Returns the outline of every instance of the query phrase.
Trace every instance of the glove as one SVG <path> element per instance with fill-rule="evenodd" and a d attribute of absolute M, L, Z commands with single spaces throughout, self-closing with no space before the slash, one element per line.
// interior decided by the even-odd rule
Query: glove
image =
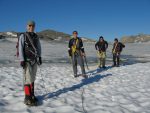
<path fill-rule="evenodd" d="M 85 57 L 86 56 L 85 53 L 81 53 L 82 57 Z"/>
<path fill-rule="evenodd" d="M 39 65 L 42 65 L 42 59 L 43 58 L 39 57 Z"/>
<path fill-rule="evenodd" d="M 21 61 L 20 64 L 20 65 L 24 70 L 25 66 L 25 61 Z"/>
<path fill-rule="evenodd" d="M 68 50 L 69 56 L 72 56 L 72 51 L 70 50 Z"/>
<path fill-rule="evenodd" d="M 112 54 L 116 53 L 115 52 L 113 48 L 112 50 Z"/>
<path fill-rule="evenodd" d="M 120 52 L 119 52 L 115 55 L 119 56 L 120 54 Z"/>

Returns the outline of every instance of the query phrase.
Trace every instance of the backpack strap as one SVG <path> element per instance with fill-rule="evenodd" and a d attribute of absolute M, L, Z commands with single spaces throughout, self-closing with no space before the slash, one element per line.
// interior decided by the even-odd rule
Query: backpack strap
<path fill-rule="evenodd" d="M 79 39 L 73 40 L 76 41 L 72 43 L 74 43 L 72 47 L 72 53 L 75 53 L 77 48 L 77 45 L 79 41 Z"/>
<path fill-rule="evenodd" d="M 24 61 L 26 61 L 25 49 L 26 37 L 25 33 L 22 33 L 22 34 L 24 38 L 24 44 L 23 51 L 24 57 Z"/>
<path fill-rule="evenodd" d="M 33 43 L 33 40 L 32 40 L 30 35 L 27 33 L 25 33 L 26 37 L 27 38 L 28 38 L 35 52 L 34 54 L 37 55 L 37 51 Z"/>
<path fill-rule="evenodd" d="M 116 53 L 116 49 L 118 45 L 118 43 L 117 43 L 114 48 L 113 53 Z"/>

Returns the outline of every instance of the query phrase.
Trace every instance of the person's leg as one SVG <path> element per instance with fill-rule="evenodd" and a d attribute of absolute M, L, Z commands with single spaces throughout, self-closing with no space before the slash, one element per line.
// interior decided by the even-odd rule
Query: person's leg
<path fill-rule="evenodd" d="M 26 66 L 24 75 L 25 77 L 24 76 L 25 80 L 24 83 L 25 83 L 24 87 L 25 93 L 25 98 L 24 103 L 27 105 L 36 105 L 36 102 L 37 100 L 34 95 L 34 83 L 36 75 L 37 69 L 37 63 L 36 63 L 33 65 L 29 64 L 31 63 L 26 63 Z"/>
<path fill-rule="evenodd" d="M 100 61 L 99 68 L 103 67 L 102 66 L 102 58 L 100 58 Z"/>
<path fill-rule="evenodd" d="M 34 82 L 36 78 L 37 68 L 38 64 L 36 62 L 35 64 L 31 66 L 32 77 L 31 78 L 31 83 L 33 83 Z"/>
<path fill-rule="evenodd" d="M 101 66 L 101 62 L 100 53 L 98 50 L 97 54 L 98 58 L 98 68 L 102 67 Z"/>
<path fill-rule="evenodd" d="M 31 85 L 30 78 L 31 78 L 30 67 L 29 63 L 26 63 L 26 65 L 24 69 L 24 90 L 25 96 L 24 103 L 27 105 L 31 105 L 32 103 L 32 102 L 31 99 L 32 101 L 31 94 L 31 90 L 30 83 Z"/>
<path fill-rule="evenodd" d="M 82 55 L 78 55 L 77 60 L 77 61 L 81 68 L 82 74 L 83 75 L 87 74 L 85 72 L 84 62 L 82 57 L 80 56 Z"/>
<path fill-rule="evenodd" d="M 77 77 L 77 57 L 76 59 L 77 56 L 76 55 L 72 55 L 72 65 L 73 67 L 74 77 Z"/>
<path fill-rule="evenodd" d="M 34 93 L 34 82 L 30 85 L 31 91 L 32 104 L 33 102 L 34 104 L 35 105 L 36 105 L 38 101 L 38 100 Z"/>
<path fill-rule="evenodd" d="M 34 96 L 34 82 L 32 82 L 31 86 L 30 84 L 31 90 L 31 95 Z"/>
<path fill-rule="evenodd" d="M 105 66 L 106 54 L 107 53 L 103 52 L 102 59 L 102 67 L 105 68 Z"/>
<path fill-rule="evenodd" d="M 102 52 L 100 52 L 100 63 L 99 67 L 100 69 L 103 65 L 103 59 Z"/>
<path fill-rule="evenodd" d="M 103 58 L 102 61 L 102 67 L 105 68 L 105 58 Z"/>
<path fill-rule="evenodd" d="M 25 95 L 24 104 L 29 105 L 33 104 L 32 103 L 32 102 L 31 99 L 32 101 L 31 96 L 31 91 L 30 87 L 31 89 L 30 84 L 25 84 L 24 87 L 24 91 Z"/>
<path fill-rule="evenodd" d="M 120 54 L 117 54 L 117 66 L 121 65 L 120 64 Z"/>
<path fill-rule="evenodd" d="M 24 87 L 25 96 L 29 97 L 30 95 L 31 97 L 31 91 L 30 87 L 31 89 L 30 84 L 25 84 Z"/>
<path fill-rule="evenodd" d="M 116 54 L 114 52 L 113 57 L 113 66 L 116 66 Z"/>
<path fill-rule="evenodd" d="M 36 78 L 37 68 L 37 63 L 36 63 L 32 66 L 31 70 L 32 68 L 32 74 L 30 88 L 31 86 L 31 92 L 32 98 L 34 98 L 35 100 L 34 89 L 34 83 Z M 36 100 L 37 100 L 38 99 L 36 99 Z"/>

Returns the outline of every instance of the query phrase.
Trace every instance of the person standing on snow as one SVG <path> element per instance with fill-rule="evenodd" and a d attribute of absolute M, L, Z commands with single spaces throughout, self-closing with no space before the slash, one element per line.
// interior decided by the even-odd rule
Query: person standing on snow
<path fill-rule="evenodd" d="M 24 75 L 23 73 L 24 91 L 25 95 L 24 104 L 31 106 L 33 106 L 37 105 L 37 101 L 38 101 L 34 94 L 34 84 L 36 77 L 37 67 L 38 63 L 40 65 L 42 64 L 41 55 L 41 45 L 38 37 L 36 33 L 34 33 L 35 27 L 35 22 L 33 21 L 29 21 L 27 24 L 27 32 L 24 33 L 20 35 L 19 40 L 19 52 L 20 64 L 23 69 Z"/>
<path fill-rule="evenodd" d="M 77 75 L 77 64 L 79 64 L 81 68 L 82 74 L 82 76 L 86 78 L 87 77 L 85 71 L 84 62 L 83 58 L 85 55 L 83 44 L 82 39 L 78 37 L 78 33 L 77 31 L 73 31 L 73 37 L 74 38 L 70 39 L 68 47 L 68 51 L 69 55 L 71 58 L 73 67 L 74 77 L 78 77 L 80 75 Z"/>
<path fill-rule="evenodd" d="M 99 40 L 95 45 L 95 48 L 97 51 L 98 56 L 100 61 L 100 63 L 98 67 L 101 68 L 107 68 L 105 67 L 106 55 L 106 51 L 108 47 L 108 45 L 107 40 L 106 42 L 102 36 L 101 37 L 100 35 Z"/>
<path fill-rule="evenodd" d="M 122 49 L 126 46 L 120 42 L 119 43 L 117 37 L 116 39 L 115 37 L 112 51 L 113 57 L 113 66 L 116 67 L 114 66 L 119 67 L 120 63 L 120 55 L 122 51 Z"/>

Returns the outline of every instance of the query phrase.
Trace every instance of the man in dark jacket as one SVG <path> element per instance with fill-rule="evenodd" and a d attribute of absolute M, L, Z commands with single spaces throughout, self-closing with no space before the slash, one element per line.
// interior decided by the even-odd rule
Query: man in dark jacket
<path fill-rule="evenodd" d="M 120 42 L 119 43 L 117 37 L 116 39 L 115 37 L 112 51 L 113 55 L 113 66 L 115 66 L 119 67 L 120 61 L 120 55 L 122 51 L 122 49 L 126 46 Z"/>
<path fill-rule="evenodd" d="M 33 21 L 29 21 L 27 24 L 27 32 L 24 33 L 20 35 L 19 42 L 19 52 L 20 64 L 23 68 L 24 74 L 23 79 L 24 77 L 23 83 L 24 81 L 24 87 L 25 97 L 24 102 L 26 105 L 33 106 L 37 104 L 37 99 L 34 94 L 34 82 L 36 78 L 37 66 L 37 64 L 41 65 L 42 64 L 41 55 L 41 45 L 38 37 L 36 33 L 34 33 L 35 26 L 35 22 Z"/>
<path fill-rule="evenodd" d="M 85 71 L 84 63 L 83 58 L 85 55 L 83 44 L 82 39 L 78 37 L 78 33 L 77 31 L 73 31 L 73 37 L 74 38 L 70 39 L 68 47 L 68 51 L 69 55 L 71 58 L 73 66 L 74 77 L 78 77 L 79 75 L 77 73 L 77 64 L 79 64 L 81 68 L 82 74 L 82 76 L 86 78 L 87 77 Z"/>
<path fill-rule="evenodd" d="M 99 68 L 102 68 L 100 67 L 105 68 L 106 52 L 106 51 L 108 47 L 108 45 L 107 40 L 106 42 L 102 36 L 100 36 L 99 41 L 95 44 L 95 48 L 97 51 L 98 56 L 100 60 Z"/>

